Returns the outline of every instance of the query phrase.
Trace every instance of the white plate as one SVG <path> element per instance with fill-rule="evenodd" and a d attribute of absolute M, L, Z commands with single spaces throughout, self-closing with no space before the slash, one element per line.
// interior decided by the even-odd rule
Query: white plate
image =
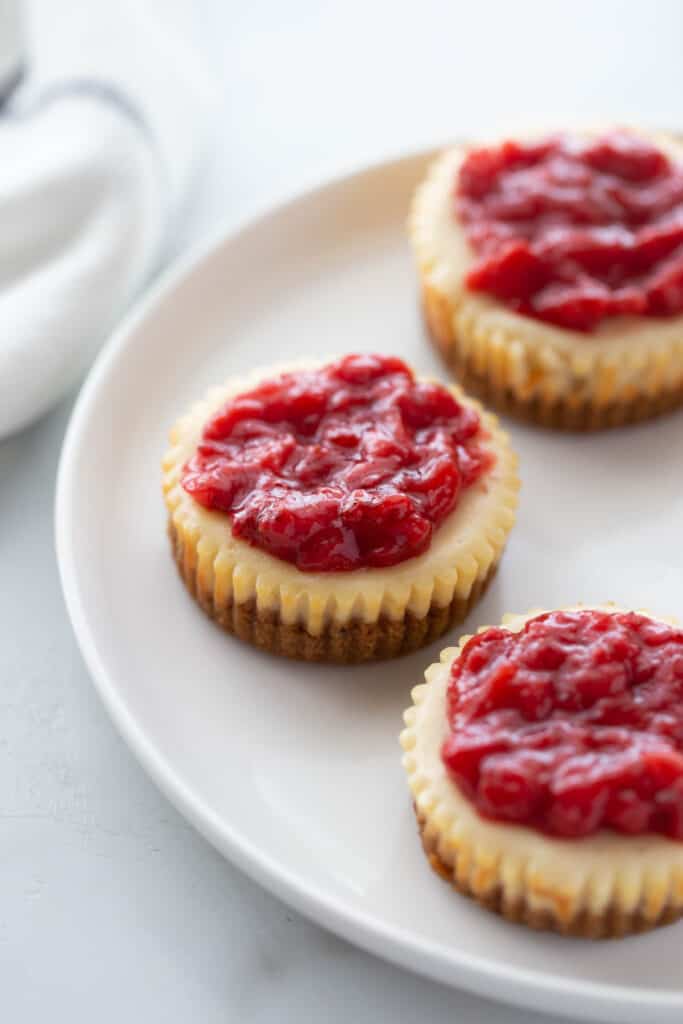
<path fill-rule="evenodd" d="M 212 245 L 162 283 L 108 344 L 80 396 L 65 443 L 59 477 L 56 520 L 58 554 L 66 599 L 77 637 L 101 696 L 125 739 L 167 796 L 230 859 L 285 900 L 331 929 L 380 955 L 448 983 L 527 1006 L 618 1021 L 682 1021 L 681 926 L 633 939 L 596 945 L 532 932 L 506 923 L 453 893 L 429 870 L 419 846 L 396 740 L 410 690 L 443 643 L 395 662 L 358 668 L 308 666 L 269 657 L 223 634 L 206 619 L 182 588 L 168 552 L 158 470 L 169 424 L 197 396 L 233 372 L 284 358 L 373 349 L 401 354 L 422 370 L 441 371 L 424 337 L 404 223 L 410 191 L 424 168 L 425 156 L 410 157 L 345 178 L 296 199 Z M 498 621 L 503 611 L 610 599 L 668 614 L 682 614 L 680 525 L 683 521 L 681 415 L 598 437 L 570 437 L 511 425 L 524 483 L 519 519 L 495 584 L 467 627 Z"/>

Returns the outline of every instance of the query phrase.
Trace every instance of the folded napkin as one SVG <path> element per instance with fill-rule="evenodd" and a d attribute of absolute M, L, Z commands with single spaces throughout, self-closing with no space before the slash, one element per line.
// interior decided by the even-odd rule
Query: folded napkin
<path fill-rule="evenodd" d="M 24 19 L 16 0 L 0 1 L 0 437 L 15 431 L 43 414 L 76 383 L 113 326 L 160 262 L 173 218 L 190 187 L 206 145 L 214 95 L 209 77 L 189 45 L 171 35 L 162 18 L 125 2 L 110 4 L 96 0 L 44 0 L 31 4 Z"/>

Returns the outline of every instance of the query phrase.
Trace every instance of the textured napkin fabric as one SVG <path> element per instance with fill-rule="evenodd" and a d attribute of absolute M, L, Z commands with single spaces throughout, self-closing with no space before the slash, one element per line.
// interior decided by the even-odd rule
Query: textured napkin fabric
<path fill-rule="evenodd" d="M 30 5 L 26 17 L 26 53 L 16 63 L 24 69 L 22 81 L 0 108 L 0 437 L 12 433 L 47 411 L 81 376 L 103 341 L 160 260 L 173 217 L 189 188 L 205 148 L 213 100 L 209 78 L 191 48 L 171 35 L 162 20 L 127 4 L 44 0 Z M 0 0 L 0 24 L 16 23 L 17 0 Z M 3 56 L 11 80 L 11 63 L 6 52 Z"/>

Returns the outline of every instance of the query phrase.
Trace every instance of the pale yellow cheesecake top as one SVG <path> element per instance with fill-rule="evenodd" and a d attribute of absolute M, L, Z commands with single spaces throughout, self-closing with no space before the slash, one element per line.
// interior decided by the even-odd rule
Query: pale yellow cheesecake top
<path fill-rule="evenodd" d="M 298 368 L 291 365 L 269 367 L 214 389 L 175 424 L 170 435 L 171 446 L 163 460 L 163 487 L 167 508 L 177 530 L 198 539 L 205 564 L 239 603 L 255 599 L 259 609 L 278 609 L 285 622 L 305 621 L 314 636 L 331 620 L 342 625 L 352 619 L 373 622 L 381 615 L 400 620 L 408 610 L 417 616 L 425 616 L 431 605 L 448 606 L 455 595 L 468 593 L 476 579 L 484 576 L 499 556 L 513 523 L 519 483 L 516 471 L 517 459 L 496 419 L 454 385 L 450 387 L 459 402 L 477 408 L 484 431 L 481 444 L 495 455 L 493 466 L 460 496 L 456 507 L 436 530 L 426 552 L 392 567 L 325 573 L 305 572 L 233 536 L 229 515 L 203 508 L 181 487 L 181 470 L 194 451 L 206 422 L 227 399 L 278 373 Z"/>
<path fill-rule="evenodd" d="M 548 836 L 528 827 L 485 819 L 449 777 L 440 753 L 448 732 L 446 700 L 451 664 L 471 637 L 465 635 L 458 646 L 444 649 L 439 660 L 425 671 L 425 682 L 412 690 L 413 705 L 404 713 L 406 727 L 401 734 L 403 761 L 418 814 L 429 822 L 447 859 L 450 850 L 455 858 L 461 850 L 475 851 L 479 862 L 493 866 L 503 884 L 507 878 L 511 887 L 535 887 L 540 894 L 545 888 L 572 901 L 580 894 L 596 914 L 617 897 L 625 909 L 631 909 L 646 891 L 652 893 L 652 899 L 660 899 L 675 887 L 674 897 L 683 905 L 683 843 L 653 833 L 631 836 L 605 830 L 584 838 L 566 839 Z M 540 608 L 523 615 L 508 615 L 503 620 L 503 628 L 518 632 L 528 620 L 542 613 Z M 590 606 L 614 612 L 622 610 L 612 605 Z"/>

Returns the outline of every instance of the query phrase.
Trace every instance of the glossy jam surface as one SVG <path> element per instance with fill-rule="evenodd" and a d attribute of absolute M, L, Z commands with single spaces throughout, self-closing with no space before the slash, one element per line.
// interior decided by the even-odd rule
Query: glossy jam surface
<path fill-rule="evenodd" d="M 551 612 L 530 620 L 519 634 L 495 627 L 471 639 L 452 666 L 446 706 L 450 730 L 441 755 L 452 779 L 485 817 L 527 826 L 560 837 L 583 837 L 604 828 L 632 834 L 652 832 L 683 840 L 683 631 L 634 613 L 578 612 Z"/>
<path fill-rule="evenodd" d="M 183 471 L 182 486 L 200 505 L 229 514 L 234 535 L 305 571 L 328 572 L 395 565 L 428 549 L 433 532 L 454 508 L 462 491 L 472 485 L 490 466 L 493 456 L 479 445 L 483 437 L 479 418 L 475 410 L 460 405 L 449 391 L 439 384 L 420 382 L 399 358 L 376 355 L 350 355 L 321 368 L 284 373 L 228 401 L 204 427 L 201 441 Z"/>
<path fill-rule="evenodd" d="M 494 296 L 519 313 L 581 332 L 592 332 L 604 319 L 618 315 L 667 316 L 683 312 L 683 168 L 650 144 L 625 132 L 614 132 L 588 142 L 565 136 L 551 137 L 532 144 L 508 141 L 497 147 L 471 151 L 460 166 L 455 191 L 456 214 L 477 257 L 465 280 L 468 288 Z"/>

